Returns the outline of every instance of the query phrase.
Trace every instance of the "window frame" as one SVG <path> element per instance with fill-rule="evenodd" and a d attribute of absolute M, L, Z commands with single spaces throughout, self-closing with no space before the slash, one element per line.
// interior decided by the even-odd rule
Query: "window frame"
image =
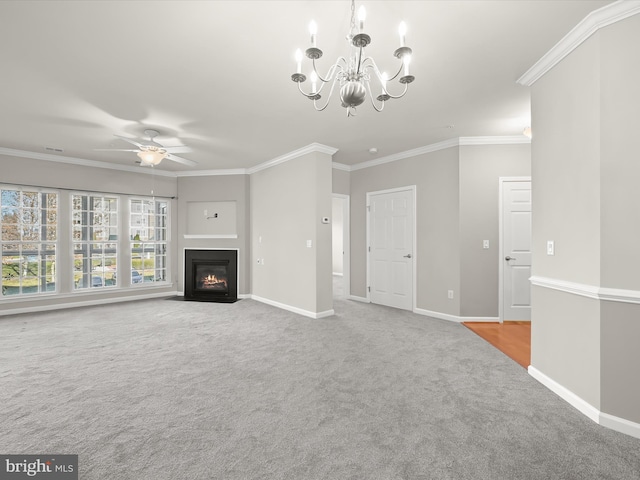
<path fill-rule="evenodd" d="M 54 189 L 6 184 L 0 184 L 0 191 L 19 192 L 18 206 L 4 205 L 0 197 L 0 227 L 0 262 L 3 271 L 0 275 L 0 300 L 32 298 L 55 294 L 60 291 L 60 278 L 56 266 L 60 252 L 60 209 L 61 197 L 60 192 Z M 5 258 L 18 256 L 18 293 L 5 294 L 9 286 L 5 285 L 4 270 Z M 4 236 L 5 228 L 9 225 L 15 225 L 16 231 L 20 235 L 19 239 L 5 241 Z M 38 200 L 38 205 L 35 209 L 25 206 L 23 198 L 25 193 L 35 194 Z M 5 210 L 16 209 L 17 223 L 8 223 L 3 220 Z M 33 231 L 38 231 L 38 239 L 24 239 L 23 235 L 28 227 Z M 36 291 L 24 291 L 27 287 L 24 282 L 30 279 L 36 279 Z M 32 223 L 23 223 L 23 213 L 33 210 L 31 217 L 37 220 Z M 29 263 L 37 264 L 37 275 L 25 275 L 24 272 L 29 272 Z M 55 199 L 55 208 L 50 208 L 46 196 L 53 195 Z M 4 246 L 17 246 L 17 250 L 11 251 Z M 24 250 L 25 246 L 37 246 L 37 249 Z M 48 238 L 53 230 L 54 240 Z M 28 261 L 29 257 L 36 257 L 35 261 Z M 53 227 L 50 221 L 54 218 Z M 13 252 L 12 256 L 6 253 Z"/>
<path fill-rule="evenodd" d="M 115 269 L 120 264 L 122 200 L 120 195 L 107 193 L 93 192 L 69 192 L 70 214 L 71 280 L 73 284 L 72 292 L 96 292 L 105 289 L 110 290 L 119 287 L 115 270 L 113 270 L 109 285 L 106 276 L 109 272 L 108 259 L 115 259 Z M 95 209 L 95 201 L 108 202 L 115 201 L 115 210 Z M 105 224 L 96 224 L 93 219 L 100 215 L 115 216 L 115 224 L 110 220 Z M 77 254 L 82 254 L 82 267 L 80 271 L 80 278 L 76 279 L 76 258 Z M 100 258 L 101 271 L 94 276 L 93 262 L 95 258 Z M 105 230 L 109 231 L 108 238 L 94 239 L 96 232 Z M 81 197 L 82 206 L 80 210 L 75 209 L 75 197 Z M 81 239 L 77 240 L 75 234 L 78 224 L 82 230 Z M 77 213 L 83 218 L 80 224 L 76 223 Z M 112 240 L 111 235 L 114 230 L 116 238 Z M 83 245 L 83 249 L 76 249 L 76 245 Z M 93 282 L 99 277 L 100 282 Z"/>
<path fill-rule="evenodd" d="M 171 284 L 170 278 L 171 274 L 171 204 L 170 199 L 140 196 L 133 196 L 128 198 L 128 223 L 127 227 L 128 249 L 131 272 L 136 271 L 142 275 L 142 280 L 134 283 L 134 275 L 132 272 L 131 286 L 139 287 L 156 285 L 161 286 L 166 286 Z M 151 228 L 141 220 L 141 225 L 134 225 L 134 216 L 139 215 L 150 215 L 144 212 L 144 206 L 139 212 L 134 210 L 133 205 L 137 201 L 143 206 L 147 203 L 154 202 L 154 234 L 144 238 L 138 235 L 143 230 Z M 150 279 L 146 274 L 149 268 L 145 268 L 145 254 L 153 253 L 153 274 Z M 158 229 L 164 233 L 164 238 L 156 239 Z M 164 212 L 157 211 L 159 205 L 164 205 Z M 134 266 L 134 261 L 141 261 L 141 267 Z M 135 248 L 136 243 L 143 246 Z M 157 262 L 159 257 L 161 261 L 161 266 Z M 158 218 L 165 220 L 158 223 Z M 162 277 L 157 276 L 162 271 Z M 137 227 L 137 234 L 133 233 Z"/>

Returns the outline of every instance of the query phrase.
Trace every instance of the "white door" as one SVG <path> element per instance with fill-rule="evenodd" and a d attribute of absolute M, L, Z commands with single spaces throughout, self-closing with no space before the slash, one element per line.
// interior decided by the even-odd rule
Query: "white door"
<path fill-rule="evenodd" d="M 502 186 L 502 261 L 502 320 L 509 321 L 531 320 L 530 290 L 531 291 L 529 279 L 531 275 L 531 181 L 503 181 Z"/>
<path fill-rule="evenodd" d="M 369 193 L 369 238 L 370 242 L 369 263 L 370 299 L 373 303 L 409 310 L 413 309 L 414 215 L 414 193 L 413 189 L 382 193 Z"/>

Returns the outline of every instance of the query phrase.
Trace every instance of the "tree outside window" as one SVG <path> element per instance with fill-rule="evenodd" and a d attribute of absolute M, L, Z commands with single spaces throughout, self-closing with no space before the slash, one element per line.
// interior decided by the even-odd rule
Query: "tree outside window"
<path fill-rule="evenodd" d="M 56 256 L 58 195 L 55 193 L 7 187 L 0 189 L 0 254 L 2 261 L 2 276 L 0 282 L 3 296 L 38 294 L 56 291 Z"/>

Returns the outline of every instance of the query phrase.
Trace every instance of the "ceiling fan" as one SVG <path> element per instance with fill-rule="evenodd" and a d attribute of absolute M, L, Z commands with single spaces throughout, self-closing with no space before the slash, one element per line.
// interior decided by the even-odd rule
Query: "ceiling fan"
<path fill-rule="evenodd" d="M 151 166 L 158 165 L 164 158 L 179 163 L 190 166 L 196 166 L 197 162 L 177 156 L 175 153 L 182 153 L 191 152 L 190 148 L 184 145 L 172 146 L 164 146 L 153 139 L 160 134 L 155 130 L 147 129 L 143 133 L 150 138 L 148 141 L 139 142 L 116 134 L 115 136 L 137 147 L 137 149 L 97 149 L 100 151 L 112 151 L 135 152 L 141 160 L 140 163 L 144 166 Z"/>

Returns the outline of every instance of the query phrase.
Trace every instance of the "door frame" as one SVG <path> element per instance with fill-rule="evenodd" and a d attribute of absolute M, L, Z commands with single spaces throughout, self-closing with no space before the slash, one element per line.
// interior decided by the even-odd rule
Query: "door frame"
<path fill-rule="evenodd" d="M 524 176 L 520 177 L 499 177 L 499 255 L 498 259 L 499 265 L 499 322 L 504 323 L 504 308 L 503 304 L 504 298 L 504 268 L 505 268 L 503 239 L 504 231 L 503 219 L 504 211 L 504 203 L 503 192 L 504 184 L 508 182 L 521 182 L 526 181 L 531 182 L 532 176 Z"/>
<path fill-rule="evenodd" d="M 350 295 L 350 195 L 334 193 L 333 192 L 332 197 L 342 199 L 343 212 L 343 269 L 344 297 L 349 299 Z"/>
<path fill-rule="evenodd" d="M 417 189 L 415 184 L 407 186 L 375 191 L 366 192 L 366 243 L 365 247 L 366 255 L 366 301 L 371 304 L 370 285 L 370 264 L 371 260 L 370 243 L 371 234 L 370 229 L 370 214 L 371 196 L 407 191 L 411 192 L 411 198 L 413 209 L 413 236 L 412 240 L 413 244 L 413 251 L 411 260 L 412 268 L 412 280 L 411 284 L 412 294 L 412 300 L 411 311 L 415 312 L 417 303 L 416 297 L 417 273 L 416 269 L 417 249 Z"/>

